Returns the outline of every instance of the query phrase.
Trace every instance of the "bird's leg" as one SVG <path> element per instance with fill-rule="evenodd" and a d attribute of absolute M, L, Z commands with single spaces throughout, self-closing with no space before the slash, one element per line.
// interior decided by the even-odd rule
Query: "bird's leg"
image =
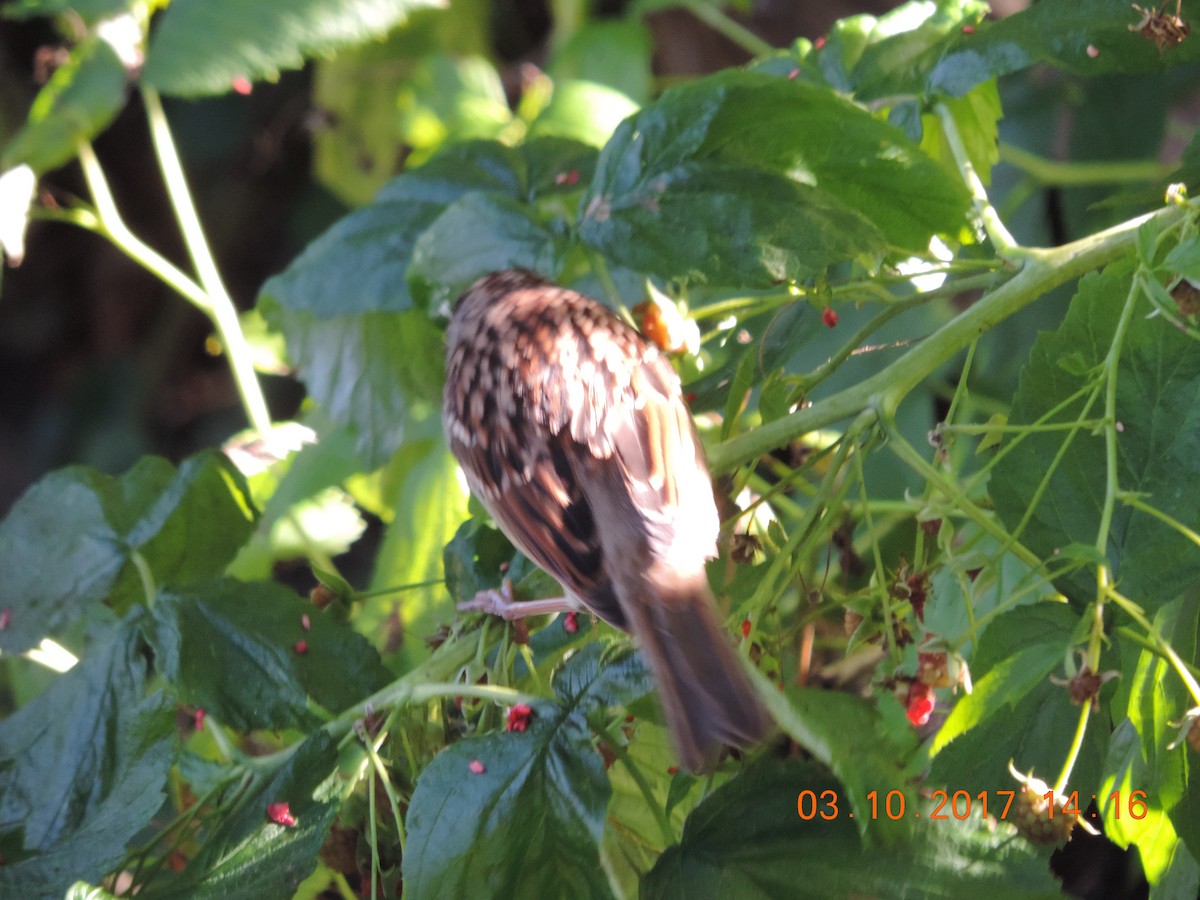
<path fill-rule="evenodd" d="M 566 596 L 525 601 L 514 601 L 512 583 L 510 579 L 504 578 L 499 589 L 486 589 L 481 591 L 472 599 L 458 604 L 457 609 L 461 611 L 475 611 L 497 616 L 507 621 L 511 621 L 531 616 L 579 610 L 579 606 Z"/>

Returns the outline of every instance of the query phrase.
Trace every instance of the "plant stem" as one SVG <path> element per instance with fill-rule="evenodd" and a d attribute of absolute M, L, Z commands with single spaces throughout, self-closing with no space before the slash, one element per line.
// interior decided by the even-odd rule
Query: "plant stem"
<path fill-rule="evenodd" d="M 700 0 L 685 3 L 685 7 L 697 18 L 754 57 L 764 56 L 775 52 L 775 47 L 730 17 L 714 4 Z"/>
<path fill-rule="evenodd" d="M 1023 268 L 1012 278 L 939 329 L 911 351 L 875 375 L 818 402 L 711 447 L 708 461 L 715 472 L 729 471 L 804 434 L 825 427 L 869 409 L 875 414 L 895 407 L 901 399 L 937 367 L 953 358 L 977 337 L 1058 286 L 1105 265 L 1134 249 L 1138 227 L 1152 218 L 1164 226 L 1178 221 L 1195 205 L 1193 200 L 1185 208 L 1174 206 L 1124 222 L 1112 228 L 1053 249 L 1026 248 Z"/>
<path fill-rule="evenodd" d="M 999 146 L 999 160 L 1019 169 L 1039 184 L 1070 187 L 1160 180 L 1168 176 L 1179 167 L 1173 164 L 1146 160 L 1063 162 L 1050 160 L 1013 145 L 1001 142 Z"/>
<path fill-rule="evenodd" d="M 267 436 L 271 426 L 270 415 L 253 367 L 251 355 L 239 322 L 237 309 L 224 285 L 200 223 L 158 95 L 152 88 L 142 86 L 142 95 L 150 127 L 151 136 L 168 193 L 189 253 L 207 298 L 207 310 L 228 356 L 233 377 L 250 423 L 260 435 Z"/>
<path fill-rule="evenodd" d="M 962 176 L 972 197 L 976 212 L 998 254 L 1003 257 L 1013 257 L 1021 248 L 1006 227 L 987 196 L 986 190 L 968 154 L 952 112 L 944 104 L 938 103 L 936 109 L 947 141 Z"/>

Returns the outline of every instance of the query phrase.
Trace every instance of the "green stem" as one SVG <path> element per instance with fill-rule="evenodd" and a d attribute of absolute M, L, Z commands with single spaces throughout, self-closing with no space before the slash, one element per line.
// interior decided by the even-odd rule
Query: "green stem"
<path fill-rule="evenodd" d="M 929 374 L 967 347 L 977 337 L 1058 286 L 1117 259 L 1134 249 L 1138 227 L 1152 218 L 1162 225 L 1172 224 L 1187 214 L 1188 209 L 1174 206 L 1124 222 L 1111 228 L 1055 249 L 1027 248 L 1022 268 L 1013 278 L 960 314 L 884 370 L 836 394 L 710 448 L 709 463 L 715 472 L 726 472 L 798 437 L 869 410 L 874 414 L 894 406 Z"/>
<path fill-rule="evenodd" d="M 253 367 L 251 354 L 240 325 L 237 309 L 222 280 L 202 229 L 158 95 L 152 88 L 142 86 L 142 93 L 152 139 L 166 187 L 190 256 L 208 299 L 208 311 L 229 359 L 229 364 L 247 416 L 253 428 L 263 436 L 269 433 L 271 425 L 270 415 Z"/>
<path fill-rule="evenodd" d="M 988 197 L 981 178 L 977 173 L 967 151 L 952 112 L 942 103 L 935 106 L 947 141 L 962 176 L 972 197 L 976 212 L 998 254 L 1003 257 L 1013 257 L 1022 249 L 1007 229 Z"/>
<path fill-rule="evenodd" d="M 1077 760 L 1086 733 L 1088 720 L 1091 708 L 1090 701 L 1085 701 L 1082 705 L 1073 740 L 1066 759 L 1053 789 L 1056 794 L 1062 794 L 1069 781 L 1074 765 Z"/>
<path fill-rule="evenodd" d="M 1046 159 L 1013 145 L 1001 142 L 999 146 L 999 157 L 1001 162 L 1009 164 L 1027 174 L 1038 184 L 1071 187 L 1135 182 L 1154 181 L 1167 177 L 1179 167 L 1174 164 L 1145 160 L 1063 162 Z"/>
<path fill-rule="evenodd" d="M 692 0 L 684 5 L 693 15 L 753 57 L 757 57 L 773 54 L 776 48 L 730 17 L 714 4 L 700 0 Z"/>
<path fill-rule="evenodd" d="M 78 146 L 77 155 L 96 208 L 94 213 L 87 209 L 73 209 L 39 213 L 39 217 L 64 221 L 93 231 L 106 238 L 128 256 L 175 290 L 207 315 L 212 316 L 209 299 L 202 287 L 177 267 L 130 231 L 118 211 L 109 186 L 91 145 L 85 142 Z"/>

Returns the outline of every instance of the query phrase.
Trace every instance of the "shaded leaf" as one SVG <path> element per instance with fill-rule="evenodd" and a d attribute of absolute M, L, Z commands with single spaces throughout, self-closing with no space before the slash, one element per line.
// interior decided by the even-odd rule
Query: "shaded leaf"
<path fill-rule="evenodd" d="M 153 608 L 154 628 L 151 639 L 157 658 L 158 667 L 183 702 L 201 707 L 222 723 L 239 730 L 262 728 L 314 727 L 320 720 L 310 707 L 310 700 L 332 713 L 347 708 L 386 684 L 390 677 L 365 638 L 326 612 L 320 611 L 285 588 L 274 584 L 249 584 L 224 579 L 186 592 L 163 594 Z M 307 616 L 311 627 L 305 630 L 301 617 Z"/>
<path fill-rule="evenodd" d="M 306 59 L 385 35 L 418 8 L 444 5 L 436 0 L 264 0 L 250 5 L 234 0 L 174 0 L 156 23 L 142 76 L 144 82 L 166 94 L 193 96 L 228 93 L 235 78 L 276 80 L 282 70 L 299 68 Z"/>
<path fill-rule="evenodd" d="M 199 900 L 257 900 L 264 897 L 290 897 L 316 866 L 317 856 L 338 810 L 341 784 L 337 774 L 337 753 L 334 741 L 323 731 L 316 731 L 272 774 L 254 776 L 208 833 L 202 849 L 178 877 L 160 877 L 138 895 L 147 898 L 195 898 Z M 296 825 L 286 826 L 270 821 L 266 810 L 269 804 L 286 803 Z"/>
<path fill-rule="evenodd" d="M 610 897 L 612 892 L 601 877 L 599 850 L 611 790 L 601 758 L 592 745 L 587 713 L 646 694 L 650 686 L 644 669 L 630 653 L 604 661 L 602 646 L 592 643 L 570 659 L 554 678 L 555 700 L 536 704 L 529 730 L 464 739 L 443 750 L 421 774 L 409 808 L 407 852 L 404 857 L 405 890 L 416 898 L 477 894 L 482 885 L 493 896 L 541 896 Z"/>
<path fill-rule="evenodd" d="M 369 205 L 346 216 L 313 242 L 283 273 L 267 281 L 258 302 L 270 325 L 285 335 L 291 360 L 297 365 L 309 391 L 335 423 L 353 428 L 359 453 L 368 468 L 378 468 L 405 440 L 406 424 L 439 408 L 444 357 L 441 333 L 409 292 L 408 268 L 419 236 L 451 205 L 473 191 L 483 191 L 515 201 L 527 201 L 546 190 L 558 190 L 549 169 L 567 160 L 587 161 L 589 152 L 570 141 L 534 142 L 515 150 L 493 142 L 475 141 L 452 146 L 421 167 L 393 179 Z M 514 223 L 519 215 L 510 203 L 500 217 Z M 449 236 L 455 253 L 463 251 L 459 236 Z M 448 254 L 450 247 L 430 246 L 429 253 Z"/>
<path fill-rule="evenodd" d="M 424 307 L 434 309 L 450 304 L 480 276 L 509 268 L 525 268 L 543 275 L 552 281 L 556 280 L 564 264 L 569 245 L 565 237 L 534 219 L 528 206 L 500 195 L 473 191 L 446 208 L 417 241 L 412 252 L 408 276 L 414 299 Z"/>
<path fill-rule="evenodd" d="M 924 251 L 932 234 L 964 224 L 968 198 L 961 185 L 894 128 L 820 86 L 747 72 L 726 72 L 671 90 L 620 126 L 600 156 L 595 181 L 583 201 L 579 237 L 623 265 L 660 275 L 764 287 L 781 278 L 806 278 L 853 256 L 881 254 L 889 245 Z"/>
<path fill-rule="evenodd" d="M 243 479 L 220 453 L 206 451 L 184 461 L 177 470 L 160 457 L 146 457 L 118 479 L 85 467 L 71 467 L 48 474 L 24 494 L 0 525 L 0 565 L 8 572 L 2 604 L 10 611 L 8 627 L 0 631 L 0 649 L 16 653 L 36 645 L 42 637 L 58 633 L 89 605 L 108 598 L 119 610 L 144 597 L 139 574 L 129 557 L 139 552 L 156 582 L 183 585 L 216 575 L 223 569 L 252 530 L 254 514 Z"/>
<path fill-rule="evenodd" d="M 5 865 L 0 866 L 0 894 L 25 898 L 60 897 L 75 880 L 97 881 L 123 857 L 127 843 L 147 825 L 164 800 L 166 775 L 174 755 L 174 708 L 161 691 L 149 691 L 151 673 L 137 618 L 97 636 L 77 665 L 57 679 L 42 694 L 0 724 L 0 839 L 5 845 Z"/>
<path fill-rule="evenodd" d="M 921 897 L 965 896 L 991 898 L 1060 896 L 1059 888 L 1038 853 L 1029 844 L 982 825 L 979 820 L 928 822 L 928 809 L 908 807 L 907 815 L 922 812 L 913 842 L 892 848 L 863 849 L 840 784 L 811 761 L 769 761 L 756 764 L 706 798 L 689 817 L 681 843 L 665 851 L 642 884 L 642 898 L 813 897 L 881 896 Z M 799 795 L 813 791 L 818 813 L 808 822 L 799 815 Z"/>
<path fill-rule="evenodd" d="M 25 163 L 39 173 L 53 169 L 74 158 L 80 142 L 90 140 L 105 128 L 125 103 L 127 83 L 126 68 L 110 43 L 97 37 L 90 37 L 72 50 L 67 63 L 57 69 L 35 99 L 24 127 L 17 133 L 0 154 L 0 171 Z"/>
<path fill-rule="evenodd" d="M 1200 363 L 1194 342 L 1160 317 L 1146 318 L 1152 307 L 1139 296 L 1120 350 L 1116 405 L 1119 489 L 1138 492 L 1144 501 L 1181 522 L 1194 522 L 1200 499 Z M 1130 265 L 1122 264 L 1082 279 L 1064 322 L 1055 332 L 1040 335 L 1022 375 L 1009 420 L 1010 426 L 1032 423 L 1085 387 L 1086 379 L 1078 370 L 1094 371 L 1106 357 L 1131 283 Z M 1107 549 L 1109 563 L 1122 592 L 1153 610 L 1200 580 L 1200 556 L 1189 539 L 1157 519 L 1118 501 L 1114 510 Z M 1082 428 L 1053 473 L 1021 537 L 1030 549 L 1047 559 L 1072 543 L 1094 545 L 1099 526 L 1106 480 L 1104 436 Z M 1013 530 L 1026 514 L 1067 432 L 1059 430 L 1027 434 L 995 468 L 990 489 L 999 516 Z M 1065 577 L 1056 584 L 1071 598 L 1081 602 L 1095 592 L 1095 580 L 1090 568 Z M 1054 424 L 1078 419 L 1084 400 L 1076 399 L 1046 421 Z M 1081 364 L 1065 371 L 1057 362 L 1065 356 L 1078 354 Z"/>

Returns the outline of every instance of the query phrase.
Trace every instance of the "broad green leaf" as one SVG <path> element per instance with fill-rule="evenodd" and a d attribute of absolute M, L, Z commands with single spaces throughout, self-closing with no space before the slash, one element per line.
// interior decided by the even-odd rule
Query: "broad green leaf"
<path fill-rule="evenodd" d="M 1139 295 L 1119 354 L 1116 404 L 1118 489 L 1137 492 L 1143 501 L 1182 523 L 1195 525 L 1200 501 L 1200 358 L 1193 341 L 1161 317 L 1147 318 L 1151 305 Z M 1056 332 L 1040 335 L 1024 370 L 1009 420 L 1010 426 L 1035 422 L 1085 386 L 1086 378 L 1064 370 L 1057 362 L 1065 356 L 1079 354 L 1084 368 L 1093 372 L 1109 351 L 1116 324 L 1130 291 L 1131 265 L 1123 264 L 1083 278 L 1065 319 Z M 1106 549 L 1113 576 L 1123 594 L 1152 610 L 1200 581 L 1200 555 L 1189 539 L 1163 522 L 1117 500 Z M 1100 524 L 1106 479 L 1104 437 L 1091 428 L 1080 429 L 1052 474 L 1020 538 L 1031 549 L 1047 560 L 1072 543 L 1094 545 Z M 1025 434 L 996 467 L 989 484 L 998 514 L 1010 529 L 1018 528 L 1067 434 L 1064 429 Z M 1096 588 L 1091 569 L 1060 579 L 1058 588 L 1078 603 L 1090 599 Z M 1080 417 L 1084 402 L 1078 398 L 1045 422 L 1071 423 Z M 1102 415 L 1102 399 L 1092 405 L 1091 417 Z"/>
<path fill-rule="evenodd" d="M 1160 53 L 1153 42 L 1130 30 L 1142 17 L 1120 0 L 1047 0 L 999 21 L 981 23 L 973 34 L 960 34 L 948 48 L 940 48 L 920 61 L 920 67 L 932 62 L 926 85 L 931 92 L 960 96 L 983 81 L 1043 62 L 1079 75 L 1096 76 L 1111 73 L 1129 74 L 1158 71 L 1183 62 L 1200 60 L 1200 46 L 1189 40 Z"/>
<path fill-rule="evenodd" d="M 396 635 L 406 637 L 401 648 L 406 662 L 411 665 L 428 656 L 429 648 L 422 640 L 455 615 L 443 582 L 445 576 L 441 553 L 468 514 L 468 493 L 458 474 L 457 463 L 446 448 L 441 433 L 440 417 L 433 417 L 411 429 L 416 432 L 382 472 L 381 494 L 388 511 L 387 526 L 371 578 L 371 589 L 403 588 L 395 593 L 370 600 L 360 610 L 355 624 L 362 632 L 379 637 L 385 645 L 395 644 Z"/>
<path fill-rule="evenodd" d="M 68 62 L 56 70 L 34 100 L 25 125 L 0 153 L 0 172 L 24 163 L 39 173 L 53 169 L 74 158 L 80 142 L 90 140 L 104 129 L 125 103 L 127 78 L 125 66 L 110 43 L 98 37 L 90 37 L 72 50 Z"/>
<path fill-rule="evenodd" d="M 1006 832 L 986 827 L 978 820 L 929 822 L 927 806 L 907 803 L 905 814 L 914 824 L 914 841 L 891 848 L 863 849 L 842 786 L 810 760 L 769 761 L 748 767 L 742 774 L 708 796 L 689 816 L 681 843 L 666 850 L 643 882 L 641 896 L 647 900 L 659 898 L 793 897 L 816 898 L 871 896 L 1007 898 L 1060 896 L 1060 890 L 1040 855 L 1025 841 L 1014 841 Z M 884 794 L 880 796 L 877 815 L 884 816 Z M 799 815 L 802 807 L 811 818 L 807 821 Z"/>
<path fill-rule="evenodd" d="M 4 8 L 0 13 L 4 18 L 23 19 L 39 16 L 57 15 L 69 12 L 74 13 L 87 20 L 96 20 L 127 11 L 133 6 L 134 0 L 17 0 Z"/>
<path fill-rule="evenodd" d="M 59 898 L 76 880 L 98 881 L 123 856 L 127 844 L 147 825 L 164 800 L 166 776 L 174 754 L 174 710 L 162 692 L 150 690 L 152 675 L 138 623 L 137 618 L 96 635 L 79 663 L 27 705 L 0 724 L 0 843 L 4 844 L 5 865 L 0 866 L 0 895 L 25 898 Z"/>
<path fill-rule="evenodd" d="M 848 812 L 852 812 L 858 830 L 864 833 L 871 829 L 888 843 L 899 843 L 909 832 L 910 822 L 890 822 L 886 818 L 870 816 L 868 794 L 875 790 L 881 798 L 893 789 L 905 793 L 910 804 L 916 800 L 915 795 L 906 789 L 905 768 L 916 747 L 916 739 L 910 731 L 896 732 L 889 728 L 876 708 L 863 698 L 842 692 L 802 688 L 787 691 L 787 709 L 773 710 L 777 723 L 810 753 L 843 781 L 844 789 L 840 792 Z"/>
<path fill-rule="evenodd" d="M 1012 790 L 1017 784 L 1008 771 L 1010 760 L 1020 770 L 1052 782 L 1071 746 L 1080 709 L 1070 701 L 1067 686 L 1050 681 L 1052 676 L 1063 677 L 1080 618 L 1068 604 L 1042 602 L 1016 608 L 991 621 L 970 660 L 973 688 L 971 695 L 960 691 L 952 709 L 931 747 L 934 758 L 929 782 L 976 795 L 981 791 Z M 1105 729 L 1089 728 L 1068 789 L 1091 793 L 1097 789 L 1108 736 Z M 1107 709 L 1105 701 L 1112 688 L 1101 693 L 1101 710 Z M 1110 660 L 1104 656 L 1102 670 Z"/>
<path fill-rule="evenodd" d="M 282 70 L 299 68 L 306 59 L 384 36 L 417 9 L 444 5 L 437 0 L 262 0 L 248 5 L 238 0 L 174 0 L 156 23 L 141 80 L 165 94 L 192 96 L 220 94 L 230 91 L 235 78 L 276 80 Z"/>
<path fill-rule="evenodd" d="M 423 163 L 447 141 L 496 138 L 513 119 L 499 74 L 488 60 L 481 56 L 455 56 L 435 51 L 421 59 L 410 77 L 400 87 L 396 100 L 400 136 L 412 154 L 410 164 Z"/>
<path fill-rule="evenodd" d="M 607 85 L 584 80 L 561 79 L 556 81 L 549 102 L 529 126 L 529 134 L 536 136 L 554 136 L 573 139 L 598 148 L 603 146 L 620 123 L 638 110 L 638 105 L 623 93 Z"/>
<path fill-rule="evenodd" d="M 361 700 L 386 684 L 390 677 L 364 637 L 277 584 L 247 584 L 224 579 L 183 592 L 163 594 L 153 608 L 154 626 L 151 637 L 159 669 L 182 701 L 205 709 L 217 720 L 236 729 L 313 727 L 321 722 L 311 704 L 335 714 Z"/>
<path fill-rule="evenodd" d="M 968 199 L 962 186 L 897 130 L 828 90 L 815 85 L 746 72 L 725 72 L 670 91 L 621 125 L 601 154 L 594 183 L 581 204 L 580 238 L 622 264 L 658 275 L 764 287 L 779 279 L 809 277 L 851 257 L 881 255 L 891 246 L 923 251 L 934 232 L 958 229 L 964 222 Z"/>
<path fill-rule="evenodd" d="M 1193 279 L 1200 279 L 1200 238 L 1193 236 L 1179 244 L 1170 251 L 1162 262 L 1162 268 L 1171 273 L 1178 274 Z"/>
<path fill-rule="evenodd" d="M 310 392 L 334 423 L 350 427 L 355 434 L 358 452 L 369 470 L 382 465 L 404 440 L 406 423 L 440 407 L 444 354 L 441 333 L 410 295 L 407 273 L 417 239 L 446 209 L 472 191 L 486 191 L 518 202 L 565 189 L 554 182 L 560 166 L 586 166 L 592 152 L 572 142 L 545 140 L 514 149 L 493 142 L 475 141 L 454 145 L 424 165 L 391 181 L 371 204 L 346 216 L 310 245 L 283 273 L 266 282 L 258 302 L 269 323 L 286 337 L 289 354 Z M 461 238 L 451 235 L 454 252 L 462 252 Z M 450 248 L 434 245 L 428 252 L 445 254 Z"/>
<path fill-rule="evenodd" d="M 650 687 L 643 666 L 629 653 L 604 660 L 601 644 L 591 644 L 571 658 L 558 673 L 553 684 L 555 699 L 534 705 L 534 717 L 526 732 L 508 732 L 461 740 L 442 751 L 420 775 L 408 812 L 404 876 L 406 893 L 415 898 L 473 895 L 483 887 L 492 896 L 571 897 L 611 897 L 611 891 L 603 877 L 599 850 L 611 790 L 602 760 L 592 745 L 587 714 L 643 696 Z"/>
<path fill-rule="evenodd" d="M 1141 783 L 1128 785 L 1130 789 L 1140 789 L 1149 793 L 1151 805 L 1169 816 L 1174 832 L 1186 843 L 1194 858 L 1200 851 L 1200 767 L 1185 740 L 1170 750 L 1167 746 L 1177 737 L 1178 727 L 1172 727 L 1195 702 L 1171 665 L 1159 654 L 1143 649 L 1139 654 L 1131 683 L 1127 714 L 1141 741 L 1141 757 L 1145 764 Z M 1153 621 L 1159 632 L 1185 663 L 1195 664 L 1197 660 L 1198 628 L 1200 624 L 1200 601 L 1193 595 L 1162 606 Z M 1114 812 L 1106 810 L 1106 821 Z"/>
<path fill-rule="evenodd" d="M 992 169 L 999 160 L 998 122 L 1002 114 L 999 92 L 995 81 L 988 81 L 974 88 L 962 97 L 945 99 L 943 103 L 952 117 L 965 147 L 970 162 L 985 185 L 990 184 Z M 930 155 L 939 159 L 957 175 L 957 164 L 945 140 L 945 133 L 935 115 L 924 116 L 924 137 L 921 147 Z"/>
<path fill-rule="evenodd" d="M 555 51 L 546 71 L 555 82 L 555 90 L 566 80 L 604 85 L 620 93 L 636 106 L 646 103 L 650 99 L 652 87 L 651 59 L 652 43 L 651 36 L 645 24 L 637 18 L 605 19 L 587 22 L 564 44 Z"/>
<path fill-rule="evenodd" d="M 408 271 L 410 289 L 416 302 L 432 310 L 451 303 L 481 275 L 509 268 L 527 268 L 555 281 L 563 266 L 570 246 L 564 236 L 536 220 L 528 206 L 498 194 L 472 192 L 448 207 L 419 238 L 414 246 Z"/>
<path fill-rule="evenodd" d="M 254 513 L 242 478 L 220 453 L 205 452 L 185 460 L 177 470 L 160 457 L 146 457 L 119 479 L 82 467 L 71 467 L 48 474 L 24 494 L 0 525 L 0 564 L 8 573 L 3 603 L 9 611 L 8 627 L 0 631 L 0 649 L 17 653 L 36 645 L 43 636 L 57 634 L 90 605 L 106 599 L 118 610 L 146 597 L 139 573 L 130 556 L 138 552 L 156 584 L 183 585 L 219 574 L 252 530 Z"/>
<path fill-rule="evenodd" d="M 1105 776 L 1094 799 L 1103 817 L 1103 826 L 1106 837 L 1121 847 L 1136 846 L 1147 880 L 1153 885 L 1161 882 L 1177 852 L 1185 853 L 1169 817 L 1159 802 L 1151 768 L 1144 759 L 1137 730 L 1129 719 L 1124 719 L 1114 730 L 1105 764 Z M 1134 797 L 1134 791 L 1145 791 L 1146 812 L 1143 817 L 1133 818 L 1130 802 Z M 1088 798 L 1080 797 L 1080 809 L 1086 808 Z"/>
<path fill-rule="evenodd" d="M 337 774 L 337 751 L 333 739 L 318 729 L 271 775 L 255 774 L 205 836 L 202 849 L 179 876 L 161 876 L 137 896 L 169 900 L 186 896 L 192 900 L 259 900 L 266 897 L 290 897 L 316 866 L 317 856 L 337 812 L 342 786 Z M 268 817 L 268 804 L 285 803 L 296 824 L 292 826 L 277 824 Z"/>

